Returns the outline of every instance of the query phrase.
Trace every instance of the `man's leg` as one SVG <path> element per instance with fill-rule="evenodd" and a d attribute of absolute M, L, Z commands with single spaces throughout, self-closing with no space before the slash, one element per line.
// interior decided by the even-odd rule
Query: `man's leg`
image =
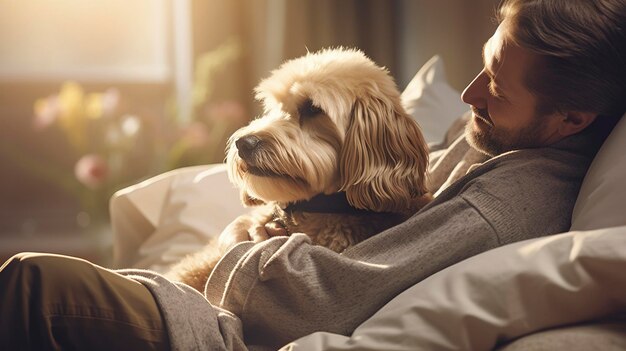
<path fill-rule="evenodd" d="M 28 349 L 143 350 L 169 350 L 169 340 L 160 311 L 150 291 L 139 283 L 81 259 L 64 256 L 47 254 L 23 253 L 15 256 L 4 263 L 0 269 L 0 344 L 3 348 L 19 350 Z"/>

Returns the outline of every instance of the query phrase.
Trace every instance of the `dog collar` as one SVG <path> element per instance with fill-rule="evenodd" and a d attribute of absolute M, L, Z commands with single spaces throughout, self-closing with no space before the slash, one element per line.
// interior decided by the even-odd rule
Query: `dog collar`
<path fill-rule="evenodd" d="M 338 192 L 331 194 L 319 194 L 307 200 L 290 203 L 284 210 L 287 212 L 301 211 L 299 212 L 325 213 L 343 213 L 362 214 L 374 211 L 362 209 L 354 207 L 349 203 L 345 192 Z"/>

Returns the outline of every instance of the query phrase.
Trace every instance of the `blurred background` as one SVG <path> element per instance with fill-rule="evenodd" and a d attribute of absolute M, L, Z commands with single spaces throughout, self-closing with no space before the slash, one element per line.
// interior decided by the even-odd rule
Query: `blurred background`
<path fill-rule="evenodd" d="M 253 87 L 285 60 L 329 46 L 358 47 L 379 64 L 387 67 L 402 90 L 421 66 L 436 53 L 443 57 L 450 84 L 460 92 L 481 68 L 481 47 L 494 29 L 493 14 L 498 0 L 107 0 L 0 0 L 0 261 L 20 251 L 43 251 L 75 255 L 106 265 L 110 257 L 110 227 L 108 223 L 108 199 L 117 190 L 163 172 L 184 166 L 223 162 L 226 137 L 260 112 L 253 98 Z"/>

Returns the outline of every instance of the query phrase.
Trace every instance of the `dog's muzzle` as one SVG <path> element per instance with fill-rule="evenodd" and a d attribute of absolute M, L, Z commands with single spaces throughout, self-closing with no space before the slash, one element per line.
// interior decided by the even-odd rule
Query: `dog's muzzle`
<path fill-rule="evenodd" d="M 255 151 L 259 149 L 260 143 L 260 138 L 254 135 L 249 135 L 239 138 L 234 142 L 237 148 L 239 157 L 248 163 L 254 163 L 254 157 Z"/>

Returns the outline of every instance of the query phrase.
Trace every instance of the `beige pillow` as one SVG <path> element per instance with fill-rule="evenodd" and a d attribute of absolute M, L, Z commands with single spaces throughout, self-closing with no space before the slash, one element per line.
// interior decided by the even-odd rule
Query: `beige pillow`
<path fill-rule="evenodd" d="M 237 216 L 248 211 L 240 203 L 238 190 L 230 183 L 224 164 L 188 167 L 170 171 L 119 191 L 113 197 L 110 203 L 113 232 L 113 267 L 118 268 L 146 268 L 161 272 L 165 271 L 167 267 L 203 247 L 209 239 L 218 235 Z"/>
<path fill-rule="evenodd" d="M 315 333 L 297 340 L 282 348 L 286 350 L 429 350 L 492 350 L 498 341 L 510 340 L 539 330 L 586 321 L 620 311 L 626 311 L 626 274 L 626 226 L 585 232 L 573 232 L 511 244 L 473 257 L 439 272 L 401 293 L 361 325 L 349 336 L 326 333 Z"/>
<path fill-rule="evenodd" d="M 626 186 L 624 182 L 626 178 L 626 114 L 625 114 L 603 145 L 594 159 L 584 180 L 573 212 L 572 225 L 572 230 L 585 230 L 609 227 L 622 225 L 626 225 Z"/>
<path fill-rule="evenodd" d="M 433 143 L 442 141 L 449 126 L 460 116 L 469 109 L 468 105 L 461 101 L 459 92 L 452 88 L 447 81 L 443 62 L 440 56 L 436 55 L 426 62 L 415 75 L 404 90 L 401 97 L 404 108 L 418 123 L 427 142 Z"/>

